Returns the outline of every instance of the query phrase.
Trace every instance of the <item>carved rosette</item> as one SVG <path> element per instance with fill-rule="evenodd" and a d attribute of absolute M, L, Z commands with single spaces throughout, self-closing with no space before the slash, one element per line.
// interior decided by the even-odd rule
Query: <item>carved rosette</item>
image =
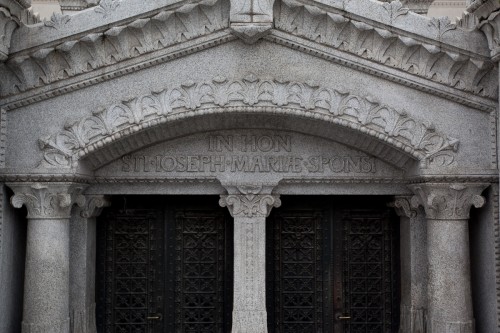
<path fill-rule="evenodd" d="M 396 197 L 394 201 L 388 204 L 390 205 L 387 206 L 394 208 L 397 215 L 401 217 L 415 218 L 417 216 L 417 212 L 416 208 L 412 207 L 411 204 L 411 197 L 409 196 L 398 196 L 400 197 Z"/>
<path fill-rule="evenodd" d="M 279 207 L 281 203 L 279 195 L 263 194 L 259 194 L 263 187 L 259 185 L 242 185 L 237 187 L 240 194 L 221 195 L 219 202 L 221 207 L 227 207 L 233 217 L 237 216 L 254 217 L 268 217 L 272 207 Z"/>
<path fill-rule="evenodd" d="M 473 206 L 480 209 L 485 203 L 485 198 L 480 195 L 483 190 L 489 185 L 487 184 L 435 184 L 429 183 L 427 184 L 410 185 L 410 187 L 415 194 L 411 200 L 411 204 L 414 209 L 421 205 L 424 209 L 428 218 L 439 220 L 464 220 L 469 219 L 470 208 Z"/>
<path fill-rule="evenodd" d="M 85 218 L 94 218 L 100 215 L 104 207 L 109 207 L 111 203 L 108 197 L 101 195 L 85 195 L 85 204 L 81 208 L 80 215 Z"/>
<path fill-rule="evenodd" d="M 26 205 L 28 212 L 27 219 L 66 219 L 70 217 L 73 204 L 76 204 L 81 207 L 85 204 L 85 197 L 81 194 L 84 188 L 84 184 L 69 184 L 35 183 L 33 184 L 7 184 L 15 193 L 11 199 L 11 203 L 14 207 L 19 208 Z"/>

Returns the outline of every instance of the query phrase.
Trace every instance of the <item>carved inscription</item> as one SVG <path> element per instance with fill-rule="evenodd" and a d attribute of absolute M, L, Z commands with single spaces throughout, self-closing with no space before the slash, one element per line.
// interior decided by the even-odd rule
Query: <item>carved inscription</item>
<path fill-rule="evenodd" d="M 288 135 L 212 135 L 207 138 L 207 154 L 167 154 L 145 155 L 127 155 L 122 158 L 121 171 L 127 173 L 202 173 L 206 172 L 217 173 L 227 172 L 296 173 L 356 173 L 367 174 L 376 172 L 376 160 L 372 157 L 361 155 L 332 154 L 328 155 L 300 155 L 292 152 L 292 136 Z"/>

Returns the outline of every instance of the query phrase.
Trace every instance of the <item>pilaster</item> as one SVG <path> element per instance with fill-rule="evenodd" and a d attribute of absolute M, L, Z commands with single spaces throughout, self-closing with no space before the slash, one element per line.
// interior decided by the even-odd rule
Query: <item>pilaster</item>
<path fill-rule="evenodd" d="M 12 205 L 17 208 L 26 206 L 28 213 L 27 247 L 26 252 L 22 333 L 66 333 L 70 331 L 69 307 L 69 220 L 73 204 L 83 206 L 85 200 L 81 193 L 85 187 L 81 184 L 63 183 L 17 183 L 8 185 L 15 193 L 11 200 Z"/>
<path fill-rule="evenodd" d="M 232 333 L 267 333 L 267 321 L 265 288 L 265 226 L 266 218 L 273 207 L 279 207 L 281 203 L 279 199 L 279 195 L 271 194 L 272 187 L 260 185 L 232 185 L 226 187 L 229 195 L 222 195 L 219 204 L 223 207 L 227 207 L 234 219 L 234 286 L 233 319 Z"/>
<path fill-rule="evenodd" d="M 70 307 L 71 333 L 96 333 L 95 303 L 95 277 L 96 255 L 96 222 L 95 218 L 101 214 L 103 208 L 110 205 L 108 198 L 102 195 L 85 195 L 86 201 L 82 207 L 78 207 L 70 222 Z"/>
<path fill-rule="evenodd" d="M 478 208 L 484 206 L 485 200 L 480 194 L 489 185 L 485 184 L 434 184 L 428 183 L 409 186 L 415 194 L 411 201 L 413 207 L 423 206 L 427 217 L 427 247 L 428 269 L 428 311 L 427 330 L 431 333 L 450 333 L 454 332 L 473 333 L 475 328 L 472 305 L 471 283 L 470 275 L 469 232 L 468 225 L 469 213 L 472 206 Z"/>
<path fill-rule="evenodd" d="M 398 196 L 389 206 L 393 207 L 400 218 L 400 236 L 401 280 L 400 333 L 426 333 L 427 304 L 427 246 L 425 217 L 421 209 L 412 207 L 410 202 L 411 196 Z"/>

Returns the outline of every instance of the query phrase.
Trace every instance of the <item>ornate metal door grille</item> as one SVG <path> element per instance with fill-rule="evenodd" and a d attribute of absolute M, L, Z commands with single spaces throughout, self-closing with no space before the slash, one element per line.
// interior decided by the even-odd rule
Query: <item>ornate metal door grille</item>
<path fill-rule="evenodd" d="M 147 208 L 122 210 L 108 209 L 99 220 L 98 241 L 98 280 L 97 297 L 98 301 L 97 314 L 98 332 L 115 333 L 175 333 L 179 332 L 200 333 L 217 333 L 230 332 L 232 304 L 232 260 L 226 260 L 232 256 L 232 228 L 226 211 L 216 206 L 212 209 L 197 209 L 205 204 L 195 203 L 188 205 L 182 202 L 166 206 L 161 199 L 154 198 L 147 202 L 143 201 L 136 206 L 156 207 L 165 206 L 161 209 Z"/>
<path fill-rule="evenodd" d="M 337 333 L 385 333 L 398 331 L 398 281 L 397 256 L 393 224 L 386 209 L 369 209 L 349 208 L 350 204 L 345 202 L 336 203 L 326 199 L 288 201 L 283 197 L 283 206 L 273 212 L 269 220 L 268 237 L 268 305 L 269 331 L 276 333 L 312 332 Z M 384 201 L 374 203 L 379 207 L 385 207 Z"/>
<path fill-rule="evenodd" d="M 343 270 L 345 311 L 350 314 L 351 319 L 346 326 L 346 332 L 355 333 L 384 332 L 392 332 L 393 326 L 393 301 L 395 297 L 393 274 L 393 250 L 391 225 L 387 214 L 379 211 L 359 211 L 353 210 L 344 212 L 342 221 L 343 227 Z"/>
<path fill-rule="evenodd" d="M 102 239 L 99 243 L 99 271 L 100 288 L 98 288 L 98 297 L 97 318 L 100 332 L 116 333 L 157 332 L 156 322 L 148 322 L 147 317 L 152 313 L 162 312 L 162 272 L 163 234 L 160 211 L 152 210 L 130 210 L 121 212 L 112 211 L 105 215 L 107 223 L 99 229 Z"/>

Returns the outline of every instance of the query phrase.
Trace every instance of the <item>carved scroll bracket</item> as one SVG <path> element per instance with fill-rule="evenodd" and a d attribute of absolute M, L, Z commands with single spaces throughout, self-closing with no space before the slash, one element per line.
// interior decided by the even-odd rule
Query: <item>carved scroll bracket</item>
<path fill-rule="evenodd" d="M 112 204 L 110 200 L 107 196 L 101 195 L 85 195 L 85 203 L 82 208 L 81 206 L 80 215 L 85 218 L 92 218 L 96 217 L 100 215 L 104 207 L 108 207 Z"/>
<path fill-rule="evenodd" d="M 221 195 L 219 203 L 221 207 L 227 207 L 233 217 L 267 217 L 273 207 L 278 207 L 282 204 L 278 195 L 270 194 L 272 187 L 270 186 L 246 184 L 244 185 L 235 185 L 225 186 L 229 194 L 227 195 Z"/>
<path fill-rule="evenodd" d="M 485 203 L 485 198 L 480 195 L 483 190 L 489 185 L 487 184 L 433 184 L 430 183 L 426 184 L 410 185 L 410 187 L 415 194 L 411 200 L 412 207 L 416 208 L 421 205 L 425 210 L 427 217 L 431 219 L 442 220 L 465 220 L 469 218 L 470 208 L 473 206 L 480 209 Z"/>
<path fill-rule="evenodd" d="M 491 53 L 492 60 L 496 62 L 500 61 L 500 3 L 496 0 L 478 0 L 472 2 L 459 24 L 465 28 L 470 30 L 478 28 L 484 33 L 488 41 L 488 45 Z"/>
<path fill-rule="evenodd" d="M 65 183 L 61 184 L 41 183 L 21 183 L 17 184 L 7 184 L 15 193 L 11 200 L 11 204 L 18 209 L 25 205 L 28 211 L 27 219 L 67 219 L 70 217 L 72 205 L 76 204 L 81 207 L 85 204 L 85 197 L 81 194 L 84 189 L 84 184 L 79 184 Z"/>
<path fill-rule="evenodd" d="M 411 204 L 411 196 L 397 196 L 394 201 L 388 204 L 388 206 L 394 208 L 397 215 L 401 217 L 415 218 L 417 215 L 417 209 L 412 207 Z"/>

